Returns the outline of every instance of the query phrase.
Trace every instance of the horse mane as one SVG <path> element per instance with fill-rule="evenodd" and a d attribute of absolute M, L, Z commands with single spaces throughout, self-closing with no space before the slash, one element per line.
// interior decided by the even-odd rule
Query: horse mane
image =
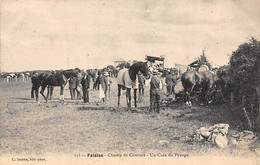
<path fill-rule="evenodd" d="M 68 78 L 71 77 L 77 77 L 80 72 L 78 70 L 72 69 L 68 69 L 70 70 L 65 70 L 60 72 L 59 74 L 61 74 Z"/>

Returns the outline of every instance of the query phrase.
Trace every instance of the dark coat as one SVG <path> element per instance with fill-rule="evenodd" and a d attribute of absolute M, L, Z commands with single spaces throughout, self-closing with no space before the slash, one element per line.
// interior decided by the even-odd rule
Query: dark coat
<path fill-rule="evenodd" d="M 81 81 L 82 87 L 84 89 L 89 89 L 90 87 L 90 76 L 88 75 L 86 76 L 84 76 Z"/>
<path fill-rule="evenodd" d="M 103 90 L 106 91 L 108 87 L 108 81 L 107 77 L 103 76 L 101 76 L 100 79 L 100 83 Z"/>
<path fill-rule="evenodd" d="M 31 81 L 33 84 L 36 82 L 37 76 L 35 73 L 33 76 L 32 74 Z"/>
<path fill-rule="evenodd" d="M 160 88 L 160 78 L 157 76 L 152 76 L 150 83 L 150 88 L 151 90 L 155 90 Z"/>
<path fill-rule="evenodd" d="M 166 76 L 166 81 L 165 81 L 167 85 L 167 86 L 171 86 L 176 85 L 177 80 L 177 78 L 178 80 L 177 75 L 169 74 L 170 75 Z"/>

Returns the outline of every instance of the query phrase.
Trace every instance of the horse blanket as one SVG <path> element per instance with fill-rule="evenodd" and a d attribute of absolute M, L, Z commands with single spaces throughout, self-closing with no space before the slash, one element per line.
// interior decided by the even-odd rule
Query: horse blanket
<path fill-rule="evenodd" d="M 135 81 L 132 81 L 129 74 L 129 69 L 125 68 L 121 70 L 118 73 L 117 80 L 117 84 L 121 85 L 127 88 L 139 89 L 138 88 L 138 80 L 137 76 Z"/>

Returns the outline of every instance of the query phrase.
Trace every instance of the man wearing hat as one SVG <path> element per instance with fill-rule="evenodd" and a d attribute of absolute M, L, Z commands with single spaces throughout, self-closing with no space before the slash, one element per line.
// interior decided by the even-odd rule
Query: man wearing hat
<path fill-rule="evenodd" d="M 90 74 L 89 76 L 88 72 L 84 72 L 84 76 L 81 81 L 82 88 L 83 92 L 83 99 L 85 103 L 89 103 L 89 96 L 90 82 Z"/>
<path fill-rule="evenodd" d="M 106 102 L 107 84 L 107 79 L 104 75 L 104 71 L 103 74 L 101 70 L 99 73 L 98 71 L 98 79 L 97 79 L 99 86 L 99 97 L 98 104 L 101 103 L 102 103 Z"/>
<path fill-rule="evenodd" d="M 110 98 L 110 85 L 112 82 L 110 79 L 109 74 L 106 70 L 104 73 L 104 75 L 107 80 L 107 90 L 105 92 L 106 100 L 108 101 Z"/>
<path fill-rule="evenodd" d="M 160 85 L 161 81 L 159 77 L 158 78 L 158 74 L 159 74 L 157 69 L 153 70 L 153 75 L 150 82 L 150 112 L 155 112 L 160 113 Z"/>

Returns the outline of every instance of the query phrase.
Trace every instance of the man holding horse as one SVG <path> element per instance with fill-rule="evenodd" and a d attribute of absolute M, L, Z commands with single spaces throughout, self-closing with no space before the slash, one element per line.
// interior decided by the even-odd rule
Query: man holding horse
<path fill-rule="evenodd" d="M 155 112 L 160 113 L 160 87 L 161 81 L 158 75 L 158 70 L 155 69 L 153 72 L 153 75 L 150 82 L 150 112 Z"/>

